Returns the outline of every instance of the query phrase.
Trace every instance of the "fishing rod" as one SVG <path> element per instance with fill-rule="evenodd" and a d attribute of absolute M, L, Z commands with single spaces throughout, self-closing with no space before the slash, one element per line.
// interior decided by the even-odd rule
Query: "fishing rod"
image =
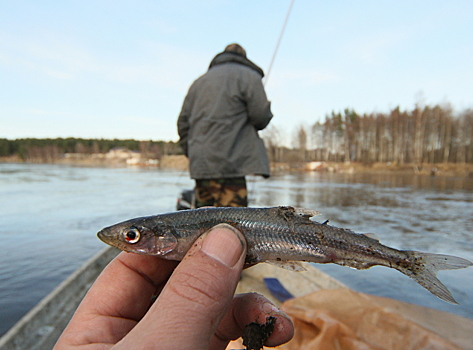
<path fill-rule="evenodd" d="M 266 75 L 264 79 L 263 85 L 266 85 L 277 53 L 287 24 L 293 5 L 295 0 L 291 0 L 287 14 L 281 31 L 274 51 L 268 70 Z"/>
<path fill-rule="evenodd" d="M 272 67 L 282 39 L 292 8 L 295 0 L 291 0 L 282 28 L 271 60 L 267 73 L 264 78 L 263 85 L 266 86 Z M 258 180 L 253 179 L 253 181 L 249 180 L 249 187 L 252 187 L 249 192 L 250 193 L 255 193 L 254 188 L 256 185 L 256 181 Z"/>

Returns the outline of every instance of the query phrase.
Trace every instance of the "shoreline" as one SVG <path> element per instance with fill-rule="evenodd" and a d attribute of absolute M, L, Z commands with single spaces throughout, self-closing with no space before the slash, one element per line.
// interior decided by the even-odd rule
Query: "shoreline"
<path fill-rule="evenodd" d="M 309 162 L 287 163 L 277 163 L 271 162 L 271 171 L 275 173 L 304 172 L 327 172 L 351 174 L 360 173 L 371 173 L 375 174 L 390 173 L 398 173 L 418 175 L 443 176 L 469 177 L 473 179 L 473 164 L 440 163 L 436 164 L 425 163 L 419 164 L 407 164 L 383 163 L 364 164 L 353 162 Z M 88 155 L 75 154 L 48 161 L 40 159 L 34 159 L 26 161 L 17 156 L 5 157 L 0 157 L 0 163 L 50 164 L 82 166 L 87 167 L 138 167 L 149 168 L 168 169 L 184 171 L 188 170 L 188 159 L 183 155 L 175 155 L 163 156 L 160 160 L 148 159 L 136 159 L 130 161 L 131 158 L 123 157 L 108 157 L 101 155 Z"/>
<path fill-rule="evenodd" d="M 387 173 L 408 174 L 417 175 L 440 176 L 444 176 L 471 177 L 473 180 L 473 164 L 438 163 L 438 164 L 425 163 L 419 164 L 406 164 L 384 163 L 363 164 L 351 162 L 347 163 L 343 162 L 327 162 L 326 165 L 329 171 L 341 173 L 365 173 L 380 174 Z"/>

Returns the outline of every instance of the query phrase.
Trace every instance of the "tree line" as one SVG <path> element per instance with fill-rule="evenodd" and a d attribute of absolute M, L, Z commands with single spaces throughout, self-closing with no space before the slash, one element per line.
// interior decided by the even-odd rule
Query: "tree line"
<path fill-rule="evenodd" d="M 455 114 L 449 105 L 421 106 L 417 105 L 414 109 L 407 111 L 402 111 L 398 106 L 387 113 L 359 114 L 352 109 L 346 109 L 342 112 L 333 112 L 325 117 L 324 121 L 316 122 L 311 125 L 297 127 L 293 136 L 293 148 L 282 147 L 280 133 L 276 128 L 271 128 L 264 136 L 267 145 L 271 160 L 276 162 L 291 161 L 345 161 L 366 163 L 381 162 L 391 162 L 399 164 L 412 163 L 473 163 L 473 109 L 467 109 Z"/>
<path fill-rule="evenodd" d="M 178 154 L 182 153 L 180 148 L 176 142 L 154 141 L 141 141 L 130 139 L 121 140 L 119 139 L 93 139 L 71 138 L 46 138 L 42 139 L 34 138 L 24 138 L 11 140 L 3 138 L 0 141 L 0 157 L 17 156 L 23 160 L 28 161 L 36 161 L 53 162 L 67 153 L 79 153 L 84 154 L 105 153 L 114 148 L 125 148 L 134 151 L 140 151 L 145 157 L 158 159 L 165 155 Z"/>
<path fill-rule="evenodd" d="M 390 162 L 399 164 L 416 163 L 473 163 L 473 109 L 468 109 L 455 113 L 449 105 L 421 106 L 417 105 L 411 110 L 401 110 L 398 106 L 386 113 L 359 114 L 352 109 L 347 108 L 342 112 L 333 112 L 325 116 L 325 120 L 299 126 L 294 129 L 292 148 L 285 145 L 281 132 L 271 124 L 262 134 L 272 162 L 342 161 L 359 162 L 366 164 L 377 162 Z M 107 139 L 58 138 L 52 139 L 22 138 L 13 140 L 0 139 L 0 157 L 15 155 L 26 161 L 53 162 L 67 153 L 80 153 L 84 154 L 105 153 L 114 148 L 121 147 L 141 152 L 144 157 L 159 159 L 164 155 L 183 154 L 177 142 Z"/>

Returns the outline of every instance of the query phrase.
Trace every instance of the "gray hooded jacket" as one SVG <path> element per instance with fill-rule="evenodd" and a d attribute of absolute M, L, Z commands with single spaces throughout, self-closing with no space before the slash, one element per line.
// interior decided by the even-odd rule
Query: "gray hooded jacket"
<path fill-rule="evenodd" d="M 179 143 L 190 161 L 190 174 L 192 179 L 211 179 L 237 177 L 253 174 L 269 176 L 269 162 L 266 149 L 258 134 L 258 130 L 264 129 L 268 124 L 273 116 L 270 109 L 270 103 L 267 99 L 262 82 L 263 71 L 252 62 L 245 57 L 231 52 L 224 52 L 217 55 L 211 63 L 208 72 L 196 80 L 191 86 L 185 99 L 178 120 Z"/>

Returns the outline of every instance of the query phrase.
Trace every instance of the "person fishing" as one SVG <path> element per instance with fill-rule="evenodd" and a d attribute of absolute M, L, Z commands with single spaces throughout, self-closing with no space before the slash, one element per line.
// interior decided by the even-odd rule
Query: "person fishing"
<path fill-rule="evenodd" d="M 185 98 L 177 123 L 180 138 L 179 143 L 190 162 L 190 175 L 195 182 L 196 207 L 210 206 L 223 207 L 248 207 L 246 175 L 260 175 L 268 178 L 270 174 L 269 162 L 266 147 L 257 133 L 268 125 L 273 116 L 262 82 L 264 74 L 263 70 L 247 58 L 245 49 L 238 44 L 234 43 L 227 46 L 224 51 L 216 55 L 210 63 L 209 70 L 192 84 Z"/>

